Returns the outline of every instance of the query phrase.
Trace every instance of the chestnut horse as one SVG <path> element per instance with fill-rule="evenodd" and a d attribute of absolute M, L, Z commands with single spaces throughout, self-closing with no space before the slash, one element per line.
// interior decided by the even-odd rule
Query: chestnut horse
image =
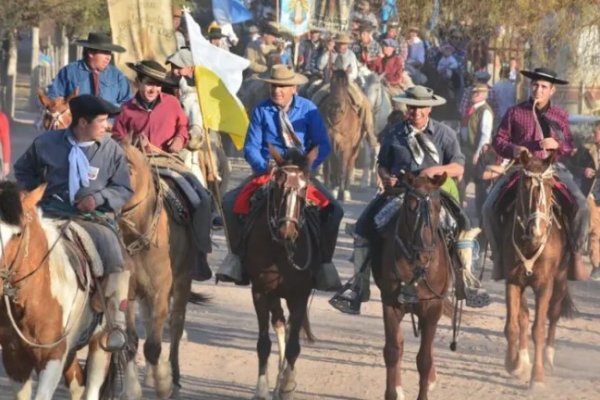
<path fill-rule="evenodd" d="M 349 82 L 347 72 L 343 70 L 334 70 L 330 83 L 330 92 L 319 104 L 319 109 L 324 119 L 333 147 L 333 151 L 324 164 L 323 171 L 326 186 L 333 188 L 334 195 L 337 191 L 337 199 L 341 201 L 347 200 L 351 197 L 349 191 L 355 164 L 359 151 L 360 144 L 367 133 L 364 126 L 372 126 L 372 122 L 365 124 L 358 109 L 353 105 L 349 91 Z"/>
<path fill-rule="evenodd" d="M 518 178 L 515 203 L 506 215 L 501 245 L 505 252 L 503 259 L 503 269 L 506 282 L 506 294 L 507 316 L 505 330 L 508 346 L 505 361 L 505 366 L 508 372 L 520 378 L 529 379 L 531 388 L 538 389 L 544 386 L 544 357 L 550 367 L 554 366 L 555 334 L 558 321 L 561 316 L 571 316 L 574 307 L 568 291 L 567 276 L 568 263 L 567 234 L 563 221 L 555 212 L 556 199 L 552 189 L 556 183 L 553 173 L 551 157 L 544 159 L 532 157 L 525 152 L 519 157 L 522 166 Z M 528 350 L 528 335 L 529 313 L 525 291 L 526 287 L 531 287 L 535 295 L 535 318 L 532 333 L 534 344 L 534 362 L 532 370 Z M 544 352 L 544 338 L 547 320 L 549 320 L 548 334 Z"/>
<path fill-rule="evenodd" d="M 110 361 L 111 356 L 101 348 L 100 343 L 103 338 L 103 326 L 98 324 L 98 314 L 92 310 L 90 295 L 91 275 L 87 272 L 85 288 L 80 288 L 74 266 L 68 254 L 63 234 L 65 228 L 60 228 L 51 220 L 42 217 L 37 205 L 44 193 L 45 184 L 29 193 L 21 193 L 14 182 L 2 181 L 0 185 L 0 239 L 2 255 L 0 274 L 3 302 L 0 312 L 0 342 L 5 369 L 13 387 L 16 399 L 30 399 L 32 390 L 32 374 L 34 370 L 39 375 L 35 400 L 51 399 L 63 374 L 73 399 L 81 399 L 84 392 L 85 381 L 85 399 L 99 399 L 105 378 L 111 374 L 107 369 L 115 370 L 117 366 Z M 89 342 L 89 350 L 86 380 L 82 375 L 75 353 L 78 348 Z"/>
<path fill-rule="evenodd" d="M 371 248 L 375 281 L 381 292 L 385 335 L 384 359 L 387 372 L 385 396 L 386 400 L 404 399 L 400 367 L 404 344 L 400 323 L 407 312 L 418 316 L 418 329 L 421 335 L 421 341 L 417 359 L 417 368 L 420 376 L 418 400 L 426 400 L 430 389 L 435 385 L 436 375 L 433 358 L 433 344 L 438 322 L 444 309 L 444 299 L 450 283 L 450 262 L 448 251 L 439 231 L 439 216 L 441 208 L 440 189 L 446 178 L 446 174 L 432 178 L 415 177 L 409 174 L 400 178 L 400 186 L 398 195 L 403 196 L 403 201 L 397 216 L 388 223 L 383 233 L 383 240 L 377 249 Z M 412 301 L 405 301 L 404 293 L 412 293 Z"/>
<path fill-rule="evenodd" d="M 245 249 L 242 259 L 242 264 L 252 283 L 252 294 L 259 327 L 257 350 L 259 362 L 259 374 L 255 399 L 270 399 L 267 375 L 268 358 L 271 350 L 271 341 L 269 337 L 269 314 L 277 338 L 279 350 L 279 373 L 275 393 L 281 399 L 292 399 L 295 389 L 295 364 L 300 352 L 299 334 L 307 312 L 307 304 L 313 285 L 313 274 L 320 261 L 318 246 L 310 236 L 305 209 L 310 167 L 318 155 L 318 147 L 311 149 L 305 157 L 297 148 L 290 149 L 284 159 L 273 147 L 269 146 L 270 153 L 277 165 L 272 172 L 272 179 L 267 187 L 266 202 L 254 215 L 246 237 Z M 285 320 L 280 300 L 285 298 L 289 311 L 289 329 L 286 343 Z M 311 335 L 308 329 L 306 334 Z"/>
<path fill-rule="evenodd" d="M 44 131 L 51 130 L 65 129 L 68 128 L 72 120 L 71 112 L 69 106 L 69 101 L 73 98 L 79 95 L 79 89 L 77 88 L 65 98 L 61 97 L 51 99 L 46 95 L 42 89 L 38 89 L 38 97 L 44 109 L 41 122 L 41 127 Z"/>

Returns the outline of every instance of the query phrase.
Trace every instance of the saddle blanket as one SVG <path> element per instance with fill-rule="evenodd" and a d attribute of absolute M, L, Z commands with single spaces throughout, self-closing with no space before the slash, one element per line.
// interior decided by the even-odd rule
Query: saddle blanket
<path fill-rule="evenodd" d="M 504 201 L 505 197 L 510 190 L 516 187 L 516 185 L 519 181 L 520 175 L 518 171 L 515 171 L 509 178 L 506 184 L 500 193 L 497 199 L 496 204 L 500 204 L 500 202 Z M 555 178 L 554 189 L 558 191 L 569 204 L 575 204 L 576 202 L 573 196 L 569 191 L 566 185 L 562 182 Z"/>
<path fill-rule="evenodd" d="M 236 199 L 234 205 L 233 210 L 235 214 L 239 214 L 246 215 L 250 213 L 252 196 L 257 190 L 270 181 L 271 177 L 270 173 L 265 174 L 254 177 L 248 184 L 243 187 Z M 306 197 L 309 204 L 317 206 L 320 208 L 324 208 L 328 206 L 330 202 L 328 198 L 311 184 L 308 184 Z"/>

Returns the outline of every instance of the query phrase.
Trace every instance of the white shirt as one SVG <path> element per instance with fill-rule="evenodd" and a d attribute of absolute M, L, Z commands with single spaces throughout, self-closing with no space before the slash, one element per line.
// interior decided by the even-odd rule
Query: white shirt
<path fill-rule="evenodd" d="M 493 124 L 493 115 L 487 108 L 483 113 L 481 121 L 480 130 L 480 139 L 476 149 L 475 154 L 480 154 L 482 149 L 484 145 L 491 143 Z M 486 103 L 484 100 L 473 105 L 475 111 Z"/>

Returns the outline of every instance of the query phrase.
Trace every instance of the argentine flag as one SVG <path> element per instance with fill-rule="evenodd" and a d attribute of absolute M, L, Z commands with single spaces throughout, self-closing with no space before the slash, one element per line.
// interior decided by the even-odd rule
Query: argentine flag
<path fill-rule="evenodd" d="M 218 24 L 222 25 L 227 23 L 232 24 L 240 23 L 249 20 L 253 18 L 252 14 L 243 3 L 241 0 L 212 0 L 213 13 L 214 17 Z"/>

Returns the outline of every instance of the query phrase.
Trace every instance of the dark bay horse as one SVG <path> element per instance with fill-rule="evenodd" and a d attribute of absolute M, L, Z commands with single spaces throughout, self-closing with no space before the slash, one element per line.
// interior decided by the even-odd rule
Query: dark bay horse
<path fill-rule="evenodd" d="M 426 400 L 430 389 L 435 385 L 436 375 L 433 358 L 433 344 L 438 322 L 444 309 L 444 298 L 450 283 L 450 269 L 448 251 L 439 231 L 439 216 L 441 208 L 440 189 L 446 178 L 445 174 L 434 178 L 416 177 L 409 174 L 402 177 L 399 191 L 403 194 L 404 199 L 397 216 L 388 223 L 383 234 L 383 241 L 379 249 L 370 249 L 373 256 L 373 271 L 376 283 L 381 292 L 383 311 L 385 336 L 384 359 L 387 372 L 385 396 L 386 400 L 404 399 L 401 377 L 401 360 L 403 352 L 404 340 L 400 325 L 405 313 L 411 313 L 418 317 L 418 329 L 421 335 L 421 342 L 417 357 L 417 367 L 419 374 L 419 400 Z M 405 293 L 412 293 L 412 301 L 404 301 Z"/>
<path fill-rule="evenodd" d="M 364 122 L 365 116 L 352 101 L 350 93 L 348 76 L 346 70 L 333 70 L 329 94 L 319 103 L 319 108 L 323 117 L 332 143 L 333 151 L 324 164 L 323 171 L 326 185 L 336 191 L 338 200 L 343 201 L 349 199 L 350 195 L 349 191 L 354 168 L 360 145 L 367 132 L 365 128 L 372 129 L 372 121 Z M 359 107 L 365 106 L 364 102 Z"/>
<path fill-rule="evenodd" d="M 318 147 L 311 149 L 306 156 L 294 147 L 283 159 L 271 145 L 270 152 L 277 165 L 272 172 L 272 177 L 265 195 L 267 199 L 265 203 L 252 219 L 253 223 L 247 235 L 246 248 L 242 257 L 242 263 L 251 280 L 253 301 L 258 320 L 259 330 L 257 349 L 259 364 L 259 374 L 255 398 L 260 399 L 269 399 L 269 386 L 267 378 L 268 359 L 271 349 L 271 341 L 269 337 L 269 316 L 277 337 L 280 358 L 278 382 L 275 388 L 275 395 L 282 399 L 291 399 L 295 390 L 295 364 L 300 352 L 299 334 L 307 313 L 307 302 L 313 286 L 313 273 L 320 262 L 320 258 L 317 245 L 310 236 L 305 210 L 310 167 L 318 155 Z M 280 303 L 281 299 L 285 299 L 289 310 L 289 329 L 286 343 L 286 331 L 284 314 Z"/>
<path fill-rule="evenodd" d="M 3 301 L 0 311 L 0 344 L 2 348 L 2 359 L 16 399 L 31 399 L 33 371 L 39 374 L 35 400 L 51 400 L 63 374 L 72 399 L 81 399 L 85 392 L 85 398 L 90 400 L 105 398 L 102 389 L 115 390 L 105 386 L 106 378 L 117 373 L 118 365 L 111 362 L 111 355 L 102 349 L 104 325 L 100 323 L 91 298 L 93 277 L 84 272 L 86 284 L 80 284 L 76 271 L 81 267 L 69 251 L 72 247 L 65 238 L 66 225 L 59 226 L 57 222 L 43 217 L 37 206 L 45 190 L 45 184 L 28 193 L 20 191 L 15 183 L 4 181 L 0 183 L 0 241 L 1 245 L 0 276 L 0 295 Z M 82 372 L 74 351 L 89 342 L 89 349 L 86 373 Z"/>
<path fill-rule="evenodd" d="M 522 168 L 519 173 L 514 204 L 506 214 L 506 222 L 503 226 L 501 246 L 504 250 L 503 265 L 504 276 L 506 280 L 506 296 L 507 314 L 505 333 L 508 343 L 505 365 L 508 372 L 523 379 L 530 379 L 530 388 L 538 389 L 544 386 L 544 358 L 550 367 L 554 366 L 555 334 L 558 321 L 561 316 L 570 317 L 574 309 L 568 290 L 567 275 L 568 248 L 566 228 L 561 217 L 556 212 L 556 196 L 553 189 L 556 183 L 552 168 L 552 158 L 542 159 L 531 157 L 524 151 L 519 158 Z M 529 313 L 525 291 L 526 287 L 531 287 L 535 295 L 535 318 L 532 333 L 534 344 L 534 362 L 532 370 L 528 350 L 528 335 Z M 544 338 L 547 320 L 549 323 L 548 334 L 544 349 Z"/>

